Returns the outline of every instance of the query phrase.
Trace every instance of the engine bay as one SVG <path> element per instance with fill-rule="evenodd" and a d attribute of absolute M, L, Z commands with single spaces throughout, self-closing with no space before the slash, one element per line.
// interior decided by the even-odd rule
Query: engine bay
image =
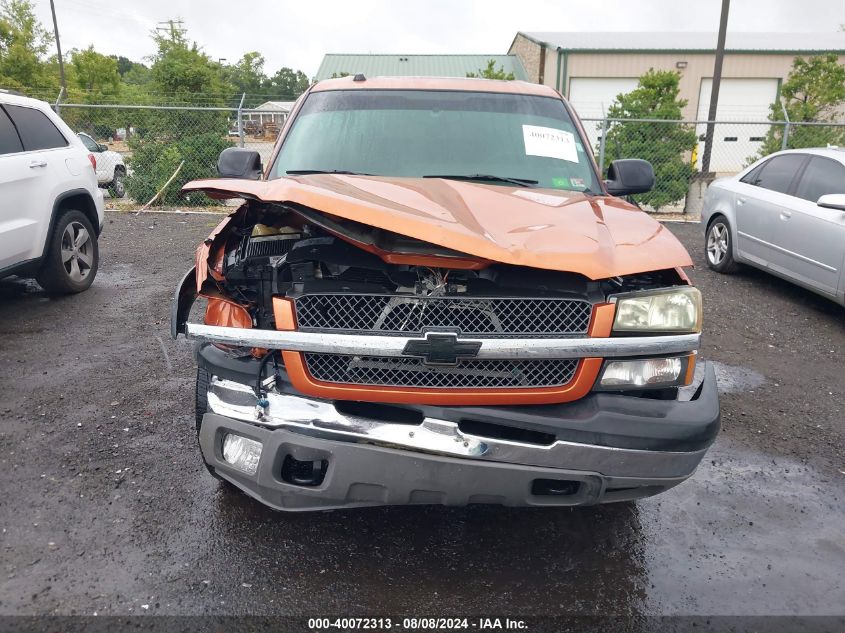
<path fill-rule="evenodd" d="M 272 298 L 276 296 L 294 297 L 318 293 L 386 294 L 413 297 L 490 297 L 573 298 L 601 304 L 612 293 L 663 287 L 686 283 L 679 273 L 673 269 L 601 280 L 591 280 L 580 274 L 524 267 L 481 260 L 437 246 L 353 222 L 336 220 L 314 210 L 254 203 L 246 204 L 233 214 L 231 223 L 213 240 L 208 262 L 213 275 L 203 282 L 202 293 L 211 296 L 223 296 L 249 309 L 256 328 L 275 328 Z"/>

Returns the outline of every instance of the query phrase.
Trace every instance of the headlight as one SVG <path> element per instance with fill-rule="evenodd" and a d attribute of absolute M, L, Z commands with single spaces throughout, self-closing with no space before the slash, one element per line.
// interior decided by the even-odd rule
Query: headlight
<path fill-rule="evenodd" d="M 684 385 L 691 378 L 694 367 L 695 355 L 679 357 L 620 360 L 606 361 L 600 379 L 596 387 L 599 390 L 615 390 L 661 388 Z"/>
<path fill-rule="evenodd" d="M 613 331 L 618 332 L 693 333 L 700 332 L 702 323 L 702 309 L 701 292 L 696 288 L 688 286 L 664 290 L 618 295 Z"/>

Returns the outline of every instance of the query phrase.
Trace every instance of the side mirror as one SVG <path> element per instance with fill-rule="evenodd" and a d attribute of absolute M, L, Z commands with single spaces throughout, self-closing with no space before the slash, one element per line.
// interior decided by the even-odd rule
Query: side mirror
<path fill-rule="evenodd" d="M 219 176 L 223 178 L 231 178 L 257 180 L 261 178 L 263 171 L 261 162 L 261 158 L 258 152 L 242 148 L 230 147 L 222 151 L 219 157 L 217 167 Z"/>
<path fill-rule="evenodd" d="M 655 178 L 652 165 L 647 161 L 639 159 L 621 159 L 612 162 L 608 169 L 608 179 L 605 183 L 609 193 L 615 196 L 621 196 L 649 192 L 654 186 Z"/>
<path fill-rule="evenodd" d="M 98 144 L 98 148 L 100 152 L 110 151 L 107 145 L 103 144 Z"/>
<path fill-rule="evenodd" d="M 845 194 L 827 194 L 820 197 L 817 202 L 817 205 L 821 207 L 845 211 Z"/>

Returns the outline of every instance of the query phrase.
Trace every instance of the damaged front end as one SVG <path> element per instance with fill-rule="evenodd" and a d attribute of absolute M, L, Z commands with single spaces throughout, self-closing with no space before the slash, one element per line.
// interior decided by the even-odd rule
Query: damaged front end
<path fill-rule="evenodd" d="M 542 258 L 530 226 L 519 249 L 481 227 L 468 236 L 473 217 L 454 224 L 429 212 L 423 222 L 404 202 L 396 213 L 408 221 L 384 222 L 383 200 L 349 191 L 363 179 L 331 177 L 330 186 L 316 187 L 313 178 L 270 192 L 266 182 L 211 181 L 190 186 L 220 197 L 244 197 L 247 202 L 222 222 L 197 250 L 196 265 L 180 282 L 172 308 L 171 331 L 194 340 L 199 373 L 197 426 L 204 458 L 212 471 L 274 508 L 296 510 L 411 503 L 538 505 L 573 505 L 633 499 L 663 491 L 690 476 L 719 429 L 718 405 L 712 368 L 696 362 L 701 309 L 680 267 L 686 261 L 668 254 L 650 256 L 659 268 L 627 272 L 642 265 L 611 251 L 602 263 L 585 251 Z M 637 331 L 639 319 L 657 311 L 700 310 L 689 327 L 670 314 L 663 331 Z M 582 201 L 579 213 L 602 217 L 595 223 L 603 241 L 613 232 L 607 216 L 619 212 L 612 198 L 599 203 Z M 206 299 L 204 323 L 189 323 L 189 313 L 197 296 Z M 396 188 L 400 183 L 368 180 L 369 189 Z M 323 209 L 328 188 L 334 202 L 330 212 Z M 655 233 L 644 240 L 665 240 Z"/>

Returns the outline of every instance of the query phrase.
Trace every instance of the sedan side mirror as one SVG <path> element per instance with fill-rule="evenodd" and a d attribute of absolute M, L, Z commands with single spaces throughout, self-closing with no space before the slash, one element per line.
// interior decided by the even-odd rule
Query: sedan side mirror
<path fill-rule="evenodd" d="M 817 205 L 821 207 L 845 211 L 845 194 L 827 194 L 820 197 L 817 202 Z"/>
<path fill-rule="evenodd" d="M 648 161 L 640 159 L 620 159 L 612 162 L 608 169 L 608 178 L 605 182 L 608 192 L 615 196 L 621 196 L 649 192 L 654 186 L 655 179 L 653 167 Z"/>
<path fill-rule="evenodd" d="M 257 180 L 261 178 L 263 171 L 260 154 L 256 151 L 235 147 L 231 147 L 223 150 L 219 156 L 217 168 L 219 176 L 223 178 L 231 178 Z"/>
<path fill-rule="evenodd" d="M 104 152 L 109 151 L 109 149 L 107 145 L 103 144 L 98 144 L 98 148 L 100 152 Z"/>

